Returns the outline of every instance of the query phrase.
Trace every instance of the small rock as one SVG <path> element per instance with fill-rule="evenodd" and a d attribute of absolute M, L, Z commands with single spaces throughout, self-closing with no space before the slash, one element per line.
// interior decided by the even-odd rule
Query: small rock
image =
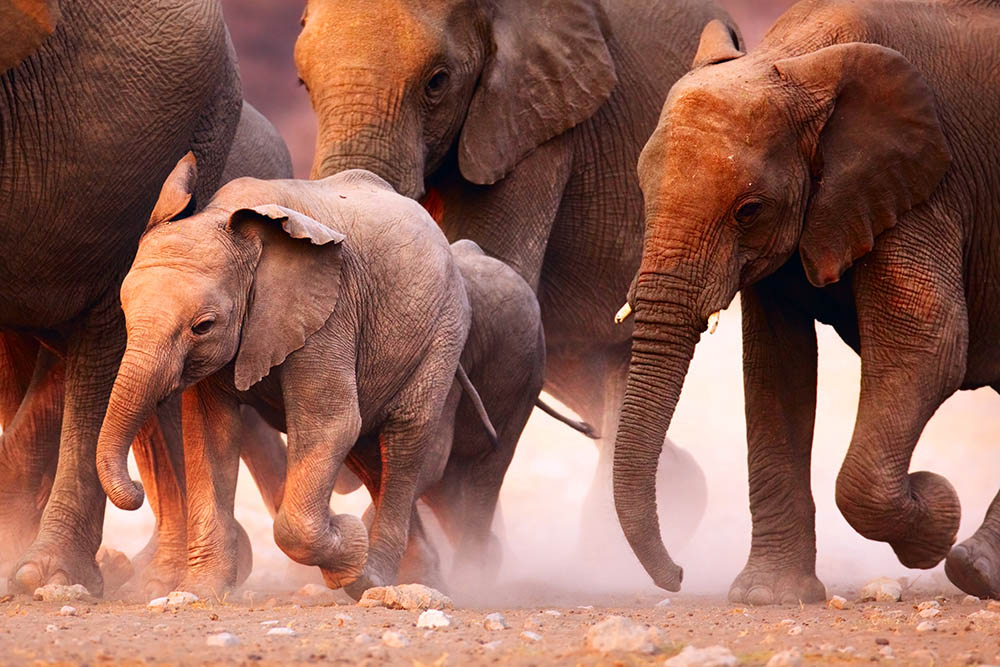
<path fill-rule="evenodd" d="M 502 640 L 493 640 L 495 641 L 488 642 L 482 645 L 482 648 L 488 651 L 493 651 L 499 649 L 502 643 Z"/>
<path fill-rule="evenodd" d="M 856 654 L 856 648 L 849 645 L 838 649 L 837 648 L 837 652 L 841 654 L 850 656 Z"/>
<path fill-rule="evenodd" d="M 922 610 L 917 613 L 920 618 L 928 619 L 933 618 L 937 616 L 941 613 L 941 609 L 931 607 Z"/>
<path fill-rule="evenodd" d="M 916 665 L 920 667 L 933 667 L 938 664 L 938 656 L 932 651 L 924 649 L 912 651 L 908 656 L 908 664 Z"/>
<path fill-rule="evenodd" d="M 789 649 L 775 654 L 766 662 L 766 667 L 800 667 L 802 664 L 802 654 L 796 649 Z"/>
<path fill-rule="evenodd" d="M 788 635 L 793 636 L 801 635 L 803 631 L 803 627 L 801 625 L 797 625 L 790 628 L 787 633 Z"/>
<path fill-rule="evenodd" d="M 579 609 L 586 610 L 590 610 L 594 609 L 594 605 L 578 605 L 577 608 Z"/>
<path fill-rule="evenodd" d="M 660 631 L 621 616 L 610 616 L 589 628 L 586 638 L 586 645 L 589 650 L 605 653 L 618 652 L 637 652 L 651 654 L 655 652 L 661 640 Z"/>
<path fill-rule="evenodd" d="M 542 613 L 546 615 L 555 617 L 559 617 L 563 614 L 560 611 L 552 609 L 548 609 L 543 612 Z"/>
<path fill-rule="evenodd" d="M 902 587 L 898 581 L 890 578 L 883 577 L 874 580 L 868 583 L 861 589 L 860 595 L 861 601 L 893 602 L 897 602 L 901 600 L 902 596 Z"/>
<path fill-rule="evenodd" d="M 410 642 L 404 634 L 398 631 L 386 630 L 382 636 L 382 643 L 386 646 L 393 648 L 401 648 L 409 646 Z"/>
<path fill-rule="evenodd" d="M 281 636 L 288 637 L 295 636 L 296 634 L 295 630 L 289 627 L 273 627 L 267 631 L 266 636 Z"/>
<path fill-rule="evenodd" d="M 334 615 L 334 620 L 338 623 L 335 623 L 339 626 L 343 626 L 352 621 L 352 617 L 350 615 L 343 613 L 338 613 Z"/>
<path fill-rule="evenodd" d="M 657 607 L 669 607 L 671 604 L 671 599 L 669 598 L 665 598 L 654 605 Z"/>
<path fill-rule="evenodd" d="M 87 589 L 81 584 L 74 584 L 70 586 L 55 584 L 50 584 L 37 588 L 34 592 L 33 596 L 34 600 L 48 602 L 65 602 L 83 600 L 91 600 L 92 597 Z"/>
<path fill-rule="evenodd" d="M 443 612 L 437 609 L 428 609 L 420 614 L 417 621 L 417 628 L 440 628 L 452 626 L 452 621 L 450 617 Z"/>
<path fill-rule="evenodd" d="M 916 630 L 918 632 L 924 632 L 935 631 L 937 627 L 933 622 L 929 621 L 923 621 L 917 625 Z"/>
<path fill-rule="evenodd" d="M 77 616 L 77 609 L 72 606 L 66 605 L 61 608 L 59 612 L 61 616 Z"/>
<path fill-rule="evenodd" d="M 353 641 L 357 644 L 367 644 L 373 641 L 373 638 L 369 635 L 365 633 L 362 633 L 355 636 Z"/>
<path fill-rule="evenodd" d="M 843 597 L 838 595 L 834 595 L 827 603 L 829 608 L 835 609 L 842 610 L 846 609 L 848 604 L 847 600 Z"/>
<path fill-rule="evenodd" d="M 529 631 L 525 631 L 521 632 L 520 637 L 527 641 L 536 642 L 542 640 L 542 635 L 535 632 Z"/>
<path fill-rule="evenodd" d="M 281 621 L 275 620 L 265 620 L 267 621 L 262 621 L 261 620 L 260 625 L 267 627 L 276 625 Z"/>
<path fill-rule="evenodd" d="M 216 634 L 208 635 L 206 639 L 206 645 L 214 647 L 232 647 L 240 644 L 240 640 L 234 635 L 228 632 L 222 632 Z"/>
<path fill-rule="evenodd" d="M 993 622 L 1000 619 L 1000 614 L 983 609 L 967 615 L 967 618 L 984 621 Z"/>
<path fill-rule="evenodd" d="M 508 629 L 509 627 L 504 616 L 499 613 L 495 612 L 487 615 L 484 620 L 483 625 L 486 630 L 497 631 Z"/>
<path fill-rule="evenodd" d="M 796 620 L 789 618 L 787 618 L 780 621 L 779 624 L 783 626 L 793 626 L 797 624 Z"/>
<path fill-rule="evenodd" d="M 962 604 L 966 605 L 973 604 L 977 604 L 981 601 L 978 597 L 971 595 L 967 595 L 962 599 Z"/>
<path fill-rule="evenodd" d="M 889 645 L 889 640 L 885 638 L 879 637 L 874 639 L 874 641 L 876 645 L 884 646 L 885 645 Z"/>
<path fill-rule="evenodd" d="M 918 611 L 923 611 L 929 609 L 940 609 L 940 603 L 936 600 L 929 600 L 919 603 L 917 606 Z"/>
<path fill-rule="evenodd" d="M 883 657 L 888 658 L 894 658 L 894 652 L 892 646 L 883 646 L 878 649 L 878 653 Z"/>
<path fill-rule="evenodd" d="M 715 646 L 699 649 L 692 646 L 686 646 L 679 654 L 669 659 L 664 663 L 665 667 L 734 667 L 739 664 L 739 660 L 727 648 L 720 646 Z"/>
<path fill-rule="evenodd" d="M 151 611 L 162 611 L 166 608 L 167 604 L 167 597 L 160 597 L 152 599 L 147 605 L 147 609 Z"/>
<path fill-rule="evenodd" d="M 993 611 L 1000 611 L 1000 603 L 996 600 L 989 600 L 987 604 L 987 609 Z"/>
<path fill-rule="evenodd" d="M 379 587 L 371 588 L 364 592 L 358 605 L 365 608 L 380 607 L 386 607 L 392 609 L 417 610 L 434 609 L 453 609 L 452 600 L 439 591 L 419 584 L 403 584 L 405 585 Z"/>
<path fill-rule="evenodd" d="M 311 583 L 305 585 L 293 594 L 292 598 L 292 602 L 303 607 L 332 606 L 337 605 L 337 596 L 336 592 L 320 584 Z"/>
<path fill-rule="evenodd" d="M 46 632 L 55 632 L 59 630 L 58 626 L 57 626 L 53 624 L 50 624 L 46 626 Z"/>

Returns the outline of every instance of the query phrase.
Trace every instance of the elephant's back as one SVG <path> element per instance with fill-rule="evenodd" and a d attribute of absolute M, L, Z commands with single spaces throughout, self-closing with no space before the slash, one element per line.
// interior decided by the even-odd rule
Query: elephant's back
<path fill-rule="evenodd" d="M 238 81 L 222 81 L 223 71 L 236 75 L 229 56 L 221 9 L 215 1 L 64 0 L 58 28 L 34 55 L 0 77 L 0 248 L 0 323 L 31 327 L 54 326 L 78 314 L 107 290 L 128 266 L 164 179 L 177 161 L 192 145 L 206 106 L 216 99 L 225 83 L 239 90 Z M 218 179 L 206 163 L 203 178 Z"/>

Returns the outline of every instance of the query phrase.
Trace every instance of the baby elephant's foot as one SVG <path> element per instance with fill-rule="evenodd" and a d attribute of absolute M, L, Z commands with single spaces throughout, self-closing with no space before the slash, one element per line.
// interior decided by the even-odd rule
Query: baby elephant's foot
<path fill-rule="evenodd" d="M 1000 541 L 982 533 L 978 532 L 970 538 L 952 548 L 946 560 L 945 570 L 949 580 L 966 593 L 982 598 L 1000 598 Z"/>
<path fill-rule="evenodd" d="M 354 600 L 360 600 L 362 596 L 367 589 L 391 585 L 391 582 L 376 574 L 365 571 L 360 577 L 343 587 L 346 593 Z M 324 577 L 326 580 L 326 574 L 324 571 Z"/>
<path fill-rule="evenodd" d="M 824 586 L 814 573 L 803 568 L 765 566 L 749 563 L 732 584 L 728 596 L 730 602 L 758 606 L 780 604 L 794 604 L 812 602 L 822 602 L 826 600 L 826 591 Z"/>

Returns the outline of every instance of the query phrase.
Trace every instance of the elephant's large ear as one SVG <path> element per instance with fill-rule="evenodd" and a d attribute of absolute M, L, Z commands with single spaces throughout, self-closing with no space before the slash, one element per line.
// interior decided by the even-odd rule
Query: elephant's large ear
<path fill-rule="evenodd" d="M 902 54 L 886 47 L 865 43 L 847 43 L 824 48 L 805 55 L 775 62 L 780 77 L 797 86 L 810 97 L 819 128 L 813 159 L 814 185 L 800 241 L 800 254 L 809 282 L 820 287 L 837 281 L 852 263 L 872 249 L 876 236 L 895 225 L 901 216 L 930 197 L 950 166 L 951 155 L 936 112 L 933 92 L 922 76 Z"/>
<path fill-rule="evenodd" d="M 0 74 L 16 66 L 33 53 L 55 30 L 60 18 L 60 9 L 58 0 L 0 0 Z"/>
<path fill-rule="evenodd" d="M 283 362 L 288 355 L 302 347 L 308 338 L 323 326 L 333 311 L 338 299 L 344 235 L 297 211 L 271 204 L 234 211 L 228 224 L 231 231 L 257 240 L 260 249 L 235 364 L 235 387 L 244 392 L 269 373 L 271 368 Z"/>
<path fill-rule="evenodd" d="M 160 223 L 185 217 L 194 212 L 195 205 L 194 194 L 197 181 L 197 165 L 194 153 L 189 151 L 178 162 L 168 176 L 162 187 L 158 200 L 150 216 L 146 229 L 148 231 Z"/>
<path fill-rule="evenodd" d="M 464 177 L 475 184 L 492 184 L 503 178 L 520 160 L 540 145 L 592 116 L 609 97 L 617 82 L 614 65 L 605 38 L 609 28 L 599 0 L 501 0 L 497 5 L 493 26 L 494 52 L 487 63 L 471 103 L 459 142 L 459 166 Z"/>
<path fill-rule="evenodd" d="M 692 64 L 692 69 L 696 69 L 704 66 L 721 63 L 739 58 L 745 55 L 740 45 L 740 40 L 737 32 L 718 19 L 714 19 L 705 26 L 702 32 L 698 49 Z"/>

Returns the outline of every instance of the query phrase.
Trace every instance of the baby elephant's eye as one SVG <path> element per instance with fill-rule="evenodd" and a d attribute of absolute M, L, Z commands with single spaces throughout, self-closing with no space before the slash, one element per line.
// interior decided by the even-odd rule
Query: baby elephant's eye
<path fill-rule="evenodd" d="M 215 317 L 206 317 L 192 325 L 191 330 L 196 335 L 204 335 L 211 331 L 215 324 Z"/>
<path fill-rule="evenodd" d="M 759 215 L 763 207 L 763 203 L 759 201 L 751 201 L 741 205 L 734 214 L 735 220 L 741 224 L 748 224 L 754 221 Z"/>

